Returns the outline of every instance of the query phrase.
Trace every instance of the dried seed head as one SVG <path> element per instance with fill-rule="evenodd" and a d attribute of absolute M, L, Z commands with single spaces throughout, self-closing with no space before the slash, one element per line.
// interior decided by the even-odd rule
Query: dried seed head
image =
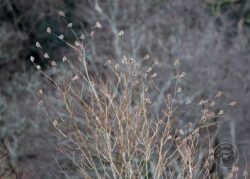
<path fill-rule="evenodd" d="M 214 113 L 207 110 L 204 110 L 202 111 L 203 113 L 202 119 L 207 119 L 213 117 L 214 117 Z"/>
<path fill-rule="evenodd" d="M 172 136 L 170 135 L 166 138 L 169 140 L 173 139 L 172 138 Z"/>
<path fill-rule="evenodd" d="M 57 120 L 54 120 L 53 122 L 53 126 L 55 126 L 56 127 L 58 123 Z"/>
<path fill-rule="evenodd" d="M 80 43 L 78 41 L 75 41 L 75 46 L 78 46 L 76 47 L 80 46 Z"/>
<path fill-rule="evenodd" d="M 186 73 L 184 72 L 183 71 L 179 77 L 181 78 L 185 77 Z"/>
<path fill-rule="evenodd" d="M 155 59 L 153 64 L 156 65 L 160 64 L 159 63 L 157 59 Z"/>
<path fill-rule="evenodd" d="M 204 102 L 206 101 L 202 100 L 197 104 L 200 105 L 204 105 L 206 103 Z"/>
<path fill-rule="evenodd" d="M 137 68 L 139 68 L 139 64 L 137 63 L 135 63 L 134 67 Z"/>
<path fill-rule="evenodd" d="M 90 35 L 92 38 L 95 34 L 95 32 L 93 31 L 91 31 Z"/>
<path fill-rule="evenodd" d="M 146 56 L 145 54 L 144 60 L 149 60 L 150 58 L 151 57 L 147 54 Z"/>
<path fill-rule="evenodd" d="M 57 66 L 56 62 L 54 61 L 52 61 L 51 64 L 53 66 Z"/>
<path fill-rule="evenodd" d="M 80 39 L 83 40 L 85 39 L 85 35 L 83 34 L 81 34 Z"/>
<path fill-rule="evenodd" d="M 178 80 L 185 77 L 186 73 L 184 72 L 180 73 L 182 74 L 178 74 L 174 77 Z"/>
<path fill-rule="evenodd" d="M 118 36 L 123 36 L 124 35 L 124 31 L 122 29 L 118 34 Z"/>
<path fill-rule="evenodd" d="M 100 119 L 100 117 L 96 116 L 97 117 L 95 118 L 98 122 Z"/>
<path fill-rule="evenodd" d="M 40 70 L 42 68 L 40 67 L 42 66 L 38 65 L 36 66 L 37 70 Z"/>
<path fill-rule="evenodd" d="M 130 58 L 129 61 L 130 64 L 134 64 L 135 62 L 136 61 L 132 58 Z"/>
<path fill-rule="evenodd" d="M 124 55 L 122 60 L 122 64 L 127 64 L 128 62 L 128 58 Z"/>
<path fill-rule="evenodd" d="M 237 104 L 234 100 L 233 102 L 229 103 L 230 106 L 235 106 Z"/>
<path fill-rule="evenodd" d="M 147 103 L 151 104 L 151 102 L 150 98 L 146 98 L 145 101 Z"/>
<path fill-rule="evenodd" d="M 65 56 L 63 56 L 62 60 L 63 62 L 67 61 L 67 57 Z"/>
<path fill-rule="evenodd" d="M 148 73 L 150 73 L 152 71 L 152 67 L 150 67 L 145 71 Z"/>
<path fill-rule="evenodd" d="M 116 70 L 120 67 L 119 64 L 116 64 L 115 67 Z"/>
<path fill-rule="evenodd" d="M 39 42 L 36 42 L 36 47 L 38 48 L 42 48 Z"/>
<path fill-rule="evenodd" d="M 111 64 L 111 60 L 109 60 L 103 65 L 110 65 Z"/>
<path fill-rule="evenodd" d="M 38 89 L 40 90 L 38 91 L 40 95 L 43 95 L 43 90 L 42 89 Z"/>
<path fill-rule="evenodd" d="M 96 28 L 101 29 L 102 27 L 101 23 L 98 21 L 97 21 L 95 25 Z"/>
<path fill-rule="evenodd" d="M 47 27 L 47 33 L 51 33 L 52 31 L 50 27 Z"/>
<path fill-rule="evenodd" d="M 71 23 L 70 22 L 67 26 L 68 28 L 72 28 L 73 24 Z"/>
<path fill-rule="evenodd" d="M 223 109 L 222 111 L 221 109 L 218 113 L 218 115 L 223 115 L 224 113 Z"/>
<path fill-rule="evenodd" d="M 248 172 L 246 168 L 243 173 L 243 175 L 245 178 L 248 174 Z"/>
<path fill-rule="evenodd" d="M 57 37 L 61 40 L 63 40 L 64 39 L 64 35 L 62 34 Z"/>
<path fill-rule="evenodd" d="M 182 88 L 180 86 L 177 90 L 178 93 L 181 93 L 182 92 Z"/>
<path fill-rule="evenodd" d="M 203 113 L 208 113 L 210 111 L 207 109 L 202 110 Z"/>
<path fill-rule="evenodd" d="M 65 17 L 65 13 L 63 11 L 59 11 L 59 15 L 63 17 Z"/>
<path fill-rule="evenodd" d="M 236 172 L 240 169 L 238 167 L 234 166 L 233 165 L 232 171 L 234 172 Z"/>
<path fill-rule="evenodd" d="M 187 105 L 191 103 L 192 102 L 190 98 L 187 99 L 185 104 Z"/>
<path fill-rule="evenodd" d="M 181 129 L 179 131 L 181 135 L 184 135 L 184 131 L 185 130 Z"/>
<path fill-rule="evenodd" d="M 72 81 L 75 81 L 79 79 L 79 78 L 76 74 L 72 79 Z"/>
<path fill-rule="evenodd" d="M 180 64 L 179 59 L 176 59 L 174 63 L 174 66 L 178 66 Z"/>
<path fill-rule="evenodd" d="M 49 59 L 49 57 L 48 53 L 45 53 L 44 56 L 45 59 Z"/>
<path fill-rule="evenodd" d="M 167 98 L 169 102 L 170 100 L 171 102 L 172 98 L 171 94 L 167 94 Z"/>
<path fill-rule="evenodd" d="M 217 98 L 221 96 L 222 94 L 222 92 L 220 91 L 216 94 L 215 98 Z"/>
<path fill-rule="evenodd" d="M 151 78 L 153 78 L 157 77 L 157 73 L 153 73 L 155 74 L 151 75 Z"/>
<path fill-rule="evenodd" d="M 216 106 L 215 105 L 215 101 L 212 101 L 209 106 L 212 107 Z"/>
<path fill-rule="evenodd" d="M 34 57 L 32 56 L 30 56 L 30 61 L 33 62 L 34 62 Z"/>

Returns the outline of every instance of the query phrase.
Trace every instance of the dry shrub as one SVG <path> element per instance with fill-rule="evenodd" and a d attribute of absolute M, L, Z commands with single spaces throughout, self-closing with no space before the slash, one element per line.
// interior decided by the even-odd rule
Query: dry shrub
<path fill-rule="evenodd" d="M 215 100 L 219 97 L 220 93 L 212 99 L 202 100 L 198 103 L 198 108 L 201 108 L 200 117 L 197 124 L 189 123 L 180 127 L 179 122 L 183 106 L 178 104 L 178 96 L 181 91 L 180 81 L 185 77 L 185 73 L 179 70 L 179 60 L 175 61 L 174 66 L 176 70 L 174 88 L 166 95 L 161 91 L 155 82 L 157 75 L 153 70 L 158 64 L 158 60 L 152 60 L 148 54 L 141 60 L 136 60 L 125 55 L 119 60 L 109 60 L 101 67 L 106 69 L 105 77 L 90 73 L 86 56 L 87 43 L 79 38 L 73 45 L 64 40 L 64 36 L 55 34 L 48 28 L 48 32 L 63 41 L 76 52 L 77 60 L 63 57 L 63 60 L 67 66 L 63 76 L 57 79 L 52 78 L 35 63 L 34 57 L 31 57 L 31 61 L 39 71 L 53 83 L 58 90 L 65 106 L 62 110 L 53 110 L 57 117 L 50 120 L 65 141 L 58 146 L 59 151 L 71 159 L 78 176 L 87 178 L 206 178 L 219 173 L 212 173 L 212 168 L 215 164 L 213 155 L 214 141 L 218 125 L 218 119 L 222 117 L 224 111 L 214 112 Z M 158 111 L 157 104 L 151 99 L 152 93 L 160 98 L 164 105 Z M 43 52 L 45 60 L 49 62 L 53 68 L 60 67 L 54 61 L 50 59 L 48 54 Z M 91 38 L 101 26 L 98 22 L 90 33 Z M 61 168 L 61 172 L 68 176 L 68 171 Z M 188 105 L 193 102 L 188 99 L 184 105 Z M 37 43 L 36 45 L 39 49 L 41 45 Z M 47 105 L 49 111 L 52 107 Z M 65 16 L 61 11 L 60 15 Z"/>

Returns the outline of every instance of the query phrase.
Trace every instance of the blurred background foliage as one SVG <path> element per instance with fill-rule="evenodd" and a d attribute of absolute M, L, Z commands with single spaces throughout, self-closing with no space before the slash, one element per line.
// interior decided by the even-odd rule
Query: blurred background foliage
<path fill-rule="evenodd" d="M 58 71 L 50 69 L 43 60 L 42 55 L 35 47 L 35 42 L 39 41 L 54 60 L 60 63 L 62 56 L 66 55 L 70 57 L 74 55 L 62 42 L 46 33 L 46 28 L 51 27 L 56 34 L 64 34 L 68 41 L 74 42 L 75 38 L 66 27 L 65 22 L 57 15 L 59 10 L 65 11 L 67 21 L 73 23 L 73 27 L 78 35 L 84 34 L 88 40 L 89 33 L 97 20 L 101 22 L 103 26 L 102 32 L 96 34 L 94 39 L 89 40 L 87 58 L 90 64 L 90 70 L 99 74 L 106 73 L 102 65 L 108 57 L 119 58 L 125 53 L 136 59 L 140 59 L 147 54 L 159 60 L 161 64 L 157 70 L 160 75 L 158 82 L 165 94 L 170 87 L 166 75 L 170 75 L 174 70 L 172 64 L 177 57 L 183 65 L 183 70 L 187 72 L 188 77 L 183 86 L 190 98 L 206 98 L 220 90 L 224 92 L 225 101 L 237 100 L 238 104 L 236 110 L 226 109 L 231 118 L 220 134 L 221 140 L 229 140 L 237 145 L 240 151 L 246 153 L 246 159 L 250 160 L 249 124 L 250 120 L 250 69 L 250 0 L 244 0 L 172 0 L 107 0 L 103 1 L 93 0 L 0 0 L 0 125 L 0 140 L 8 154 L 7 163 L 18 172 L 23 173 L 30 171 L 30 167 L 34 167 L 32 157 L 23 158 L 29 154 L 33 154 L 40 163 L 46 159 L 40 157 L 48 148 L 40 147 L 43 143 L 53 136 L 48 129 L 49 122 L 43 118 L 43 112 L 36 107 L 39 102 L 36 91 L 42 88 L 48 95 L 52 95 L 53 91 L 34 69 L 33 65 L 29 61 L 30 55 L 34 56 L 37 62 L 52 75 L 59 75 Z M 125 37 L 121 43 L 117 35 L 120 30 L 125 30 Z M 191 110 L 185 117 L 192 119 L 196 114 Z M 40 168 L 36 168 L 37 176 L 45 175 Z M 229 107 L 221 102 L 221 107 Z M 23 169 L 24 164 L 29 167 Z M 34 153 L 35 150 L 40 152 Z"/>

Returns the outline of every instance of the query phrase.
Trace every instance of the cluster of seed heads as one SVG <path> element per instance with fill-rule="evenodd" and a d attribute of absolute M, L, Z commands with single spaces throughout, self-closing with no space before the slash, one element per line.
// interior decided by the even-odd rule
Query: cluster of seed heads
<path fill-rule="evenodd" d="M 118 34 L 119 36 L 123 36 L 124 35 L 124 31 L 122 29 Z"/>
<path fill-rule="evenodd" d="M 156 59 L 155 59 L 152 66 L 150 66 L 145 70 L 145 74 L 143 75 L 145 79 L 149 76 L 153 79 L 154 78 L 156 78 L 158 74 L 156 72 L 152 73 L 153 72 L 153 68 L 152 67 L 159 64 L 158 60 Z M 122 64 L 133 64 L 135 68 L 139 68 L 139 64 L 132 58 L 128 58 L 128 57 L 124 55 L 122 59 Z M 214 107 L 216 103 L 213 101 L 205 100 L 201 100 L 198 104 L 198 105 L 203 106 Z M 63 34 L 57 35 L 53 33 L 51 28 L 47 26 L 46 32 L 47 30 L 47 33 L 55 35 L 58 39 L 64 41 L 65 43 L 64 38 L 65 38 Z M 56 62 L 53 60 L 49 61 L 50 58 L 49 54 L 44 52 L 43 57 L 47 60 L 48 60 L 52 66 L 57 66 Z M 214 113 L 209 111 L 206 108 L 203 112 L 205 118 L 212 117 L 215 115 Z M 32 55 L 29 60 L 35 65 L 36 69 L 41 70 L 41 66 L 35 63 L 35 59 Z M 185 72 L 181 72 L 183 73 L 179 73 L 174 77 L 178 80 L 184 78 L 186 74 Z M 103 27 L 102 25 L 98 20 L 95 24 L 94 28 L 98 29 L 102 29 Z M 81 42 L 77 40 L 74 44 L 75 47 L 82 47 L 82 43 Z M 175 59 L 173 66 L 178 67 L 180 63 L 179 59 Z M 185 102 L 186 105 L 191 104 L 192 102 L 191 98 L 187 98 Z M 222 96 L 222 92 L 220 90 L 215 96 L 215 98 L 218 98 Z M 35 43 L 36 47 L 40 49 L 43 49 L 41 44 L 38 42 Z M 150 56 L 151 55 L 147 54 L 142 58 L 145 60 L 150 60 Z M 79 79 L 78 75 L 74 75 L 71 81 L 75 81 Z M 137 80 L 133 81 L 132 86 L 137 86 L 139 82 L 140 81 Z M 81 34 L 77 39 L 83 40 L 85 39 L 85 35 Z M 121 67 L 120 66 L 117 62 L 114 67 L 116 71 L 117 70 Z M 150 104 L 152 103 L 150 99 L 151 98 L 145 98 L 145 102 Z M 59 11 L 59 15 L 63 17 L 65 17 L 65 13 L 63 11 Z M 118 32 L 118 36 L 122 36 L 124 35 L 124 31 L 122 30 Z M 217 115 L 221 116 L 225 113 L 223 112 L 225 111 L 221 110 L 217 113 Z M 103 65 L 111 65 L 113 61 L 109 60 Z M 183 88 L 179 87 L 176 90 L 177 93 L 181 93 Z M 237 103 L 233 101 L 229 103 L 229 106 L 235 106 Z M 90 33 L 91 38 L 95 35 L 95 31 L 93 29 Z M 72 28 L 73 24 L 70 22 L 71 23 L 67 23 L 67 28 Z M 61 61 L 66 62 L 67 61 L 67 57 L 63 56 Z M 149 89 L 148 88 L 147 86 L 144 88 L 145 92 Z M 137 73 L 133 73 L 134 76 L 138 75 L 138 71 Z M 183 130 L 180 130 L 180 133 L 183 134 Z"/>
<path fill-rule="evenodd" d="M 46 31 L 48 31 L 46 32 L 55 36 L 60 40 L 64 41 L 64 35 L 62 34 L 58 35 L 52 32 L 52 31 L 51 27 L 47 27 Z M 52 66 L 57 66 L 56 62 L 53 60 L 49 61 L 50 57 L 48 53 L 46 52 L 42 54 L 43 58 L 47 60 Z M 41 66 L 36 64 L 35 62 L 35 58 L 32 56 L 31 55 L 30 60 L 34 65 L 35 65 L 36 69 L 40 70 L 41 68 Z M 41 42 L 36 42 L 35 45 L 37 48 L 42 49 L 43 49 L 41 44 L 39 43 Z M 65 13 L 62 11 L 60 11 L 58 12 L 59 16 L 65 17 Z M 71 22 L 66 24 L 68 28 L 72 28 L 73 24 Z M 85 38 L 84 34 L 81 34 L 79 38 L 80 40 L 84 40 Z M 62 59 L 63 62 L 67 61 L 67 57 L 65 56 L 63 56 Z M 79 46 L 81 45 L 80 42 L 76 41 L 75 44 L 75 46 Z M 101 24 L 100 23 L 96 23 L 96 27 L 99 28 L 101 27 Z M 68 43 L 65 41 L 68 45 L 70 43 Z M 71 47 L 73 47 L 72 45 Z"/>

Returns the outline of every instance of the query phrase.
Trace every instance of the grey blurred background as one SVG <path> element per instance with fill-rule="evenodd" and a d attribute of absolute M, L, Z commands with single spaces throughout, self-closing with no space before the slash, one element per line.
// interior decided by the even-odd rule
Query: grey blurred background
<path fill-rule="evenodd" d="M 250 118 L 249 108 L 250 103 L 250 1 L 246 0 L 114 0 L 34 0 L 30 1 L 24 0 L 0 0 L 0 152 L 2 159 L 0 164 L 4 171 L 16 171 L 22 178 L 53 178 L 49 173 L 61 164 L 53 164 L 55 155 L 53 145 L 58 140 L 44 112 L 39 106 L 40 97 L 38 92 L 41 87 L 48 96 L 53 96 L 55 90 L 49 84 L 34 68 L 28 59 L 31 55 L 35 57 L 37 63 L 52 76 L 61 75 L 58 71 L 50 69 L 42 59 L 42 55 L 35 46 L 35 42 L 39 41 L 54 60 L 60 65 L 63 55 L 73 56 L 72 51 L 57 39 L 50 36 L 45 32 L 48 26 L 57 34 L 63 33 L 69 41 L 73 42 L 75 38 L 70 31 L 65 28 L 65 23 L 57 14 L 60 9 L 65 12 L 67 21 L 72 23 L 77 35 L 86 34 L 86 39 L 96 21 L 100 21 L 103 27 L 101 32 L 97 34 L 94 39 L 90 40 L 87 52 L 87 58 L 92 72 L 101 74 L 106 72 L 103 64 L 108 57 L 119 59 L 124 52 L 135 59 L 141 59 L 147 54 L 159 60 L 161 65 L 157 68 L 158 74 L 158 83 L 165 94 L 171 86 L 167 74 L 174 72 L 173 63 L 176 59 L 180 60 L 182 70 L 186 72 L 187 76 L 183 87 L 188 97 L 195 100 L 212 97 L 219 91 L 223 91 L 223 98 L 221 103 L 217 104 L 218 110 L 224 109 L 226 121 L 222 126 L 218 135 L 218 142 L 226 141 L 236 145 L 240 154 L 238 163 L 242 172 L 250 159 Z M 191 110 L 186 116 L 192 121 L 196 116 L 195 110 Z M 65 161 L 60 155 L 63 167 L 71 168 Z M 233 108 L 228 105 L 232 101 L 236 101 L 237 105 Z M 119 39 L 118 34 L 123 29 L 124 37 Z"/>

